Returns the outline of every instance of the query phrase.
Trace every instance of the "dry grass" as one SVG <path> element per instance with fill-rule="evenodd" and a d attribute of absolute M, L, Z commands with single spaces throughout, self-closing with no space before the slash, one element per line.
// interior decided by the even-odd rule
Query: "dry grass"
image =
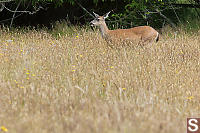
<path fill-rule="evenodd" d="M 30 31 L 23 33 L 19 31 L 11 32 L 0 30 L 0 116 L 0 126 L 5 126 L 10 133 L 64 133 L 68 132 L 73 133 L 155 133 L 181 133 L 186 132 L 186 117 L 200 116 L 200 43 L 200 37 L 199 33 L 188 35 L 184 33 L 179 33 L 176 37 L 164 35 L 160 42 L 151 46 L 142 47 L 138 46 L 118 48 L 109 48 L 99 34 L 91 31 L 77 31 L 77 35 L 72 36 L 67 36 L 56 39 L 44 31 Z"/>

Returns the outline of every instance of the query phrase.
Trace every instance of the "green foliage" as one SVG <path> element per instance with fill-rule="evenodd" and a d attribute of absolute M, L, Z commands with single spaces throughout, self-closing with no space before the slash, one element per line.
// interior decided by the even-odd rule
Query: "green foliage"
<path fill-rule="evenodd" d="M 174 3 L 183 3 L 183 2 L 187 3 L 189 2 L 185 0 L 130 0 L 123 0 L 119 1 L 115 0 L 91 0 L 93 1 L 85 0 L 86 1 L 80 0 L 15 0 L 16 4 L 19 2 L 23 3 L 24 7 L 30 6 L 30 3 L 32 3 L 32 6 L 38 5 L 42 5 L 47 3 L 49 4 L 50 3 L 57 7 L 61 6 L 67 3 L 68 5 L 73 6 L 68 9 L 66 7 L 66 10 L 70 10 L 70 9 L 79 7 L 80 8 L 76 10 L 76 12 L 77 13 L 73 13 L 71 17 L 77 17 L 84 16 L 85 22 L 88 22 L 91 18 L 84 10 L 77 5 L 77 1 L 79 3 L 90 12 L 94 11 L 100 14 L 101 15 L 107 12 L 112 10 L 112 12 L 110 16 L 107 21 L 109 26 L 112 28 L 127 28 L 135 26 L 144 25 L 149 25 L 155 27 L 160 28 L 166 23 L 170 23 L 165 19 L 168 18 L 171 22 L 176 24 L 181 22 L 184 23 L 192 19 L 199 19 L 200 15 L 198 15 L 199 10 L 182 8 L 172 8 L 171 4 Z M 161 17 L 159 13 L 160 12 L 167 17 L 165 18 Z M 192 4 L 196 2 L 193 0 L 188 1 Z M 81 16 L 77 16 L 73 14 L 77 14 Z M 196 17 L 191 17 L 194 16 Z"/>
<path fill-rule="evenodd" d="M 114 12 L 114 13 L 110 19 L 115 21 L 109 25 L 117 25 L 116 29 L 117 28 L 127 28 L 135 26 L 144 25 L 149 25 L 153 27 L 160 28 L 162 28 L 164 25 L 169 24 L 173 26 L 180 23 L 184 24 L 196 20 L 200 17 L 199 14 L 200 10 L 196 9 L 188 8 L 175 7 L 170 4 L 172 4 L 178 2 L 183 2 L 183 0 L 169 0 L 171 1 L 165 0 L 123 0 L 126 2 L 124 7 L 123 10 L 118 11 Z M 162 15 L 159 14 L 162 13 Z"/>
<path fill-rule="evenodd" d="M 119 12 L 116 13 L 112 15 L 112 19 L 117 20 L 118 26 L 119 24 L 121 28 L 125 28 L 130 27 L 141 25 L 157 25 L 157 23 L 160 23 L 160 20 L 156 18 L 160 15 L 150 12 L 155 12 L 155 10 L 159 9 L 159 10 L 163 8 L 164 0 L 155 0 L 151 1 L 147 0 L 127 0 L 125 4 L 124 9 Z"/>
<path fill-rule="evenodd" d="M 33 4 L 47 2 L 55 3 L 56 5 L 60 5 L 64 3 L 69 3 L 73 5 L 73 3 L 74 5 L 76 1 L 81 2 L 81 0 L 55 0 L 57 1 L 53 0 L 31 0 L 32 4 L 35 5 Z M 30 0 L 14 0 L 17 2 L 29 3 L 30 1 Z M 105 0 L 93 0 L 93 3 L 97 4 L 99 2 L 108 2 Z M 132 2 L 130 3 L 134 4 L 134 0 L 122 0 L 125 2 Z M 141 3 L 140 4 L 144 2 L 148 2 L 151 0 L 141 0 Z M 163 0 L 155 0 L 153 1 L 157 1 L 161 2 Z M 8 0 L 0 0 L 1 1 L 10 1 Z M 110 0 L 113 1 L 118 1 L 116 0 Z M 137 3 L 136 1 L 135 4 Z M 139 0 L 135 0 L 137 1 Z"/>

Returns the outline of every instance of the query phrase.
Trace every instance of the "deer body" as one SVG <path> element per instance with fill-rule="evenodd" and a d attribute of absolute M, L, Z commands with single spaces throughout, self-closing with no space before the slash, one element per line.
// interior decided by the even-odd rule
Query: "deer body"
<path fill-rule="evenodd" d="M 159 33 L 156 30 L 149 26 L 140 26 L 128 29 L 121 29 L 113 30 L 109 30 L 105 22 L 105 18 L 107 18 L 110 12 L 103 16 L 99 16 L 98 14 L 94 13 L 96 18 L 92 21 L 91 22 L 92 25 L 98 26 L 100 27 L 100 31 L 102 36 L 107 42 L 118 43 L 122 41 L 128 41 L 140 43 L 144 43 L 148 42 L 149 43 L 154 41 L 158 41 L 159 37 Z"/>

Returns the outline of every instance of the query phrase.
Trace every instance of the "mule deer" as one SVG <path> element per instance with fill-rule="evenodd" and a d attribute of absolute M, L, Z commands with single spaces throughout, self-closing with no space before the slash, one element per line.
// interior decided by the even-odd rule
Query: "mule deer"
<path fill-rule="evenodd" d="M 156 43 L 159 39 L 159 34 L 156 30 L 149 26 L 140 26 L 128 29 L 123 29 L 109 30 L 105 22 L 105 20 L 108 16 L 110 12 L 109 12 L 102 16 L 100 16 L 97 14 L 93 12 L 95 16 L 95 19 L 89 23 L 93 26 L 98 26 L 100 27 L 100 31 L 103 38 L 108 42 L 115 43 L 113 44 L 118 43 L 121 41 L 128 41 L 136 43 L 151 43 L 154 41 L 156 41 Z"/>

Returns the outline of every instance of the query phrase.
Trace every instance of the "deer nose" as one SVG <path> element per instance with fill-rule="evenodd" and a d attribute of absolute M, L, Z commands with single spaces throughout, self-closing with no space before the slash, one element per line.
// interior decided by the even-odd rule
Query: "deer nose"
<path fill-rule="evenodd" d="M 90 25 L 92 26 L 96 25 L 94 24 L 95 22 L 95 20 L 91 20 L 93 21 L 90 21 Z"/>
<path fill-rule="evenodd" d="M 90 25 L 90 26 L 94 26 L 93 22 L 91 20 Z"/>

